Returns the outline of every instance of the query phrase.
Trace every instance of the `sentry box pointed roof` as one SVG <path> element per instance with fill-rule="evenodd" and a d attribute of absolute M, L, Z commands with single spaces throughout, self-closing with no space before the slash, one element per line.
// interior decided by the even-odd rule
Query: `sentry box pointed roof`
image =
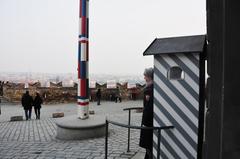
<path fill-rule="evenodd" d="M 199 52 L 197 53 L 203 52 L 204 48 L 205 40 L 205 35 L 197 35 L 193 36 L 186 36 L 180 37 L 162 38 L 160 39 L 156 38 L 144 52 L 143 55 L 154 55 L 161 54 L 180 53 L 192 53 Z"/>

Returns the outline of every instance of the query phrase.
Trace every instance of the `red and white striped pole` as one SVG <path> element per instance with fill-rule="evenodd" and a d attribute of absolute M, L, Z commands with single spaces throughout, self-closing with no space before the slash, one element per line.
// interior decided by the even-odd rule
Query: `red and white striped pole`
<path fill-rule="evenodd" d="M 88 71 L 89 43 L 88 39 L 89 35 L 88 25 L 89 9 L 89 0 L 80 0 L 80 4 L 79 23 L 79 34 L 78 53 L 78 97 L 77 95 L 78 103 L 78 117 L 81 119 L 85 119 L 89 117 L 89 76 Z"/>

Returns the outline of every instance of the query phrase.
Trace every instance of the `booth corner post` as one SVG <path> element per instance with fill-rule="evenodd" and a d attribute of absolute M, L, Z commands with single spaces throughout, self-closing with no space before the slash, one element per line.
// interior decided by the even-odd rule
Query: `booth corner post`
<path fill-rule="evenodd" d="M 81 119 L 87 119 L 89 116 L 89 78 L 88 67 L 89 47 L 89 39 L 88 41 L 89 35 L 89 25 L 88 27 L 89 21 L 89 0 L 80 0 L 79 3 L 79 26 L 78 55 L 78 90 L 77 95 L 78 113 L 78 117 Z"/>

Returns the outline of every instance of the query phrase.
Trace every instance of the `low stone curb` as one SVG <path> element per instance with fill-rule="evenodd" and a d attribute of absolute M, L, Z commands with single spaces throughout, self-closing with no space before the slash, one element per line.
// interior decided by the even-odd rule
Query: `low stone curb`
<path fill-rule="evenodd" d="M 12 116 L 10 119 L 10 121 L 23 121 L 23 116 Z"/>
<path fill-rule="evenodd" d="M 62 112 L 58 112 L 60 113 L 53 113 L 52 116 L 54 118 L 59 118 L 64 117 L 64 113 Z"/>

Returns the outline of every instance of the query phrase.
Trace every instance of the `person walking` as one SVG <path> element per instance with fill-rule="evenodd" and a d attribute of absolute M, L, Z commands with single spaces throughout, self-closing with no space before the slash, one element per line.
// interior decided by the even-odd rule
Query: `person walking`
<path fill-rule="evenodd" d="M 32 96 L 29 95 L 29 91 L 26 91 L 25 95 L 24 93 L 21 100 L 21 101 L 23 108 L 24 108 L 26 120 L 31 119 L 32 108 L 33 100 Z"/>
<path fill-rule="evenodd" d="M 0 116 L 1 114 L 1 97 L 0 99 Z"/>
<path fill-rule="evenodd" d="M 3 89 L 4 81 L 0 81 L 0 96 L 3 96 Z"/>
<path fill-rule="evenodd" d="M 144 97 L 143 102 L 144 108 L 143 106 L 142 124 L 140 124 L 144 127 L 153 127 L 153 68 L 146 68 L 144 72 L 144 78 L 146 82 L 146 85 L 144 89 Z M 146 150 L 145 158 L 143 159 L 152 159 L 152 155 L 153 139 L 153 130 L 141 130 L 140 135 L 140 144 L 139 142 L 140 147 L 145 148 Z"/>
<path fill-rule="evenodd" d="M 101 99 L 101 91 L 100 87 L 97 91 L 96 95 L 97 101 L 97 105 L 100 105 Z"/>
<path fill-rule="evenodd" d="M 36 118 L 36 119 L 40 119 L 40 113 L 41 105 L 43 102 L 42 98 L 41 98 L 39 93 L 37 91 L 36 96 L 34 99 L 33 104 L 35 112 Z"/>
<path fill-rule="evenodd" d="M 120 104 L 122 100 L 120 90 L 118 86 L 117 88 L 115 98 L 115 103 L 119 102 L 118 101 L 119 99 Z"/>

